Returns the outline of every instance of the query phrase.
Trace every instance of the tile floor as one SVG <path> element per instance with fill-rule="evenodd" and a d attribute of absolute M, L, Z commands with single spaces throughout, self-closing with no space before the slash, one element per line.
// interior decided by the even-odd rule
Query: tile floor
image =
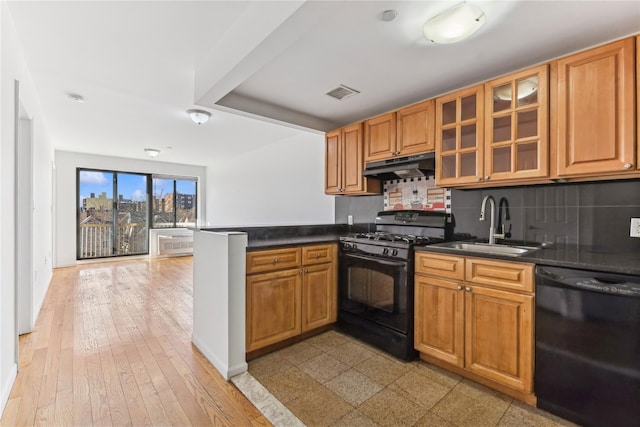
<path fill-rule="evenodd" d="M 480 426 L 569 426 L 573 424 L 456 375 L 420 361 L 403 362 L 355 339 L 335 331 L 330 331 L 249 362 L 249 373 L 303 423 L 310 426 Z"/>

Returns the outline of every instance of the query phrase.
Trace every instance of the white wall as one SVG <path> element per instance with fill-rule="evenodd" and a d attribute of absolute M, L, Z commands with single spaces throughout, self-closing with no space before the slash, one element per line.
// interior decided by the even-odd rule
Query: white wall
<path fill-rule="evenodd" d="M 279 225 L 334 224 L 334 196 L 324 195 L 324 135 L 300 130 L 301 133 L 234 158 L 211 162 L 207 172 L 208 188 L 206 201 L 207 209 L 206 225 L 217 226 L 248 225 Z"/>
<path fill-rule="evenodd" d="M 206 194 L 206 167 L 159 162 L 154 160 L 140 160 L 62 151 L 55 151 L 55 184 L 56 188 L 55 225 L 55 233 L 56 237 L 54 263 L 54 267 L 76 266 L 76 223 L 78 203 L 76 199 L 76 168 L 89 168 L 127 172 L 152 173 L 198 178 L 198 191 L 202 194 Z M 198 221 L 205 216 L 204 206 L 198 201 Z"/>
<path fill-rule="evenodd" d="M 22 195 L 15 195 L 15 108 L 14 83 L 17 79 L 20 83 L 20 101 L 33 120 L 33 170 L 34 206 L 33 221 L 36 226 L 33 231 L 37 244 L 33 253 L 33 269 L 39 273 L 33 283 L 33 311 L 38 312 L 52 276 L 51 260 L 45 256 L 51 253 L 52 241 L 51 225 L 52 221 L 51 167 L 53 159 L 53 151 L 37 96 L 19 44 L 13 24 L 5 1 L 0 1 L 0 185 L 0 411 L 4 408 L 16 374 L 15 277 L 15 213 L 16 198 Z"/>

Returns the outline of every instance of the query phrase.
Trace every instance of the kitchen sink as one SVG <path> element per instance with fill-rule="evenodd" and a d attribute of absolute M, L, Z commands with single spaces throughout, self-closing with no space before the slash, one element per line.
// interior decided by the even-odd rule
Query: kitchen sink
<path fill-rule="evenodd" d="M 449 242 L 436 245 L 434 246 L 438 247 L 462 251 L 463 252 L 470 252 L 494 255 L 521 256 L 540 249 L 540 247 L 534 246 L 527 246 L 504 244 L 496 243 L 498 244 L 493 244 L 474 242 Z"/>

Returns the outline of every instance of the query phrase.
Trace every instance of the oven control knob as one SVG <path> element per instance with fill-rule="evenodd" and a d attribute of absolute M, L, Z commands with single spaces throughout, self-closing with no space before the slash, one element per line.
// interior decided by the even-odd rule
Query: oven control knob
<path fill-rule="evenodd" d="M 389 249 L 387 248 L 383 248 L 382 254 L 384 255 L 388 255 L 389 253 Z"/>
<path fill-rule="evenodd" d="M 344 243 L 343 247 L 345 248 L 343 249 L 349 249 L 353 246 L 349 243 Z"/>
<path fill-rule="evenodd" d="M 392 252 L 392 256 L 396 256 L 398 254 L 398 250 L 397 249 L 393 249 Z"/>
<path fill-rule="evenodd" d="M 351 249 L 355 250 L 356 248 L 357 250 L 357 245 L 356 243 L 352 243 L 351 245 Z"/>

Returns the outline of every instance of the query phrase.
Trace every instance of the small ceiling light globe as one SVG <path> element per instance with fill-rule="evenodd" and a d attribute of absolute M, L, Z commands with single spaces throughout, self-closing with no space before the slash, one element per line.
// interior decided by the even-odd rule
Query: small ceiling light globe
<path fill-rule="evenodd" d="M 188 114 L 195 123 L 199 125 L 203 124 L 207 122 L 211 116 L 211 113 L 208 112 L 203 110 L 195 109 L 191 109 L 187 111 Z"/>
<path fill-rule="evenodd" d="M 463 40 L 469 37 L 477 31 L 484 25 L 486 18 L 483 10 L 476 6 L 465 2 L 451 8 L 431 18 L 424 26 L 424 33 L 425 37 L 434 43 L 443 44 L 455 43 Z"/>
<path fill-rule="evenodd" d="M 160 150 L 151 148 L 145 148 L 144 150 L 146 153 L 150 158 L 155 158 L 160 154 Z"/>

